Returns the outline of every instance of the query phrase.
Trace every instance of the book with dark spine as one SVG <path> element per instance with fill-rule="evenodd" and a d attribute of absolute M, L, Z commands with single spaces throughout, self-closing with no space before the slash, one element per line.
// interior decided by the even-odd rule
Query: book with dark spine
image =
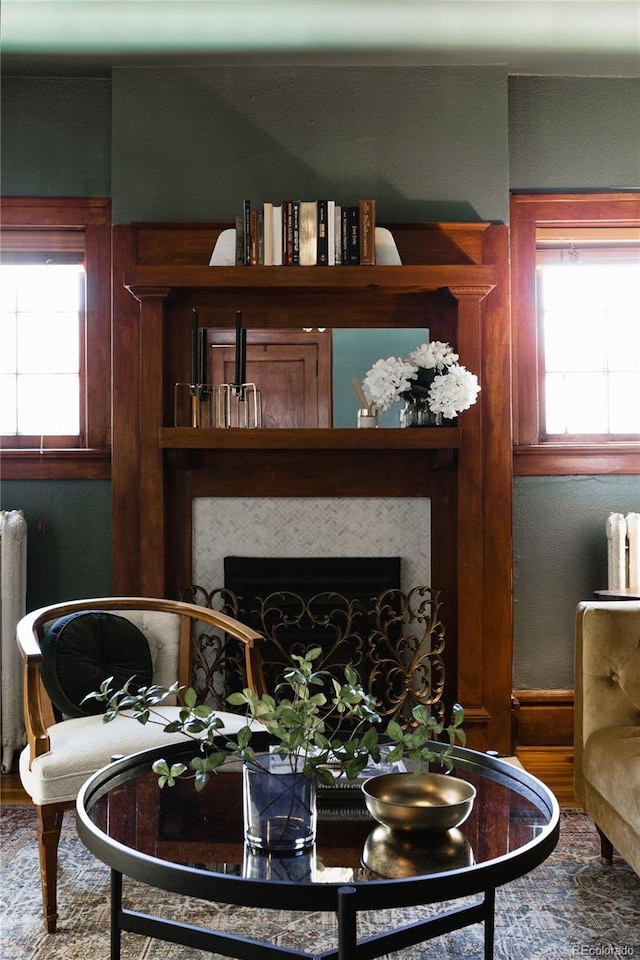
<path fill-rule="evenodd" d="M 348 206 L 348 236 L 347 240 L 348 260 L 348 265 L 359 265 L 360 261 L 360 215 L 359 206 Z"/>
<path fill-rule="evenodd" d="M 250 265 L 251 261 L 251 201 L 246 199 L 243 203 L 244 237 L 244 265 Z"/>
<path fill-rule="evenodd" d="M 299 265 L 300 261 L 300 201 L 292 200 L 292 265 Z"/>
<path fill-rule="evenodd" d="M 258 212 L 255 208 L 250 210 L 250 254 L 249 263 L 252 265 L 257 265 L 258 263 L 259 230 L 258 219 Z"/>
<path fill-rule="evenodd" d="M 286 200 L 283 205 L 283 263 L 286 265 L 293 265 L 293 200 Z"/>
<path fill-rule="evenodd" d="M 329 237 L 328 200 L 318 200 L 317 205 L 317 265 L 321 266 L 325 266 L 329 264 Z"/>
<path fill-rule="evenodd" d="M 244 238 L 244 216 L 240 216 L 235 219 L 236 239 L 236 248 L 235 259 L 236 265 L 244 265 L 245 261 Z"/>
<path fill-rule="evenodd" d="M 359 261 L 361 265 L 375 265 L 376 260 L 375 251 L 375 232 L 376 204 L 375 200 L 361 200 L 359 204 Z"/>
<path fill-rule="evenodd" d="M 340 232 L 341 230 L 341 265 L 345 266 L 349 266 L 349 207 L 342 204 L 341 209 Z"/>

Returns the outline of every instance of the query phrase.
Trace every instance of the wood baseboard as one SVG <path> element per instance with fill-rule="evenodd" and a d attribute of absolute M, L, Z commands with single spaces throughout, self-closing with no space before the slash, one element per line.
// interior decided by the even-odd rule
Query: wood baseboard
<path fill-rule="evenodd" d="M 512 693 L 512 705 L 514 724 L 514 737 L 516 746 L 565 746 L 569 747 L 573 745 L 574 699 L 574 690 L 519 690 Z"/>

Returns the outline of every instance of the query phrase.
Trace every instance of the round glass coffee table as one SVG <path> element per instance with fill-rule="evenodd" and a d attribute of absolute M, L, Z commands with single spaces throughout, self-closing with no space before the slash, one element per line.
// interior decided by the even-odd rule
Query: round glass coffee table
<path fill-rule="evenodd" d="M 495 888 L 531 871 L 548 857 L 558 843 L 560 810 L 553 794 L 535 778 L 508 762 L 464 748 L 454 748 L 454 774 L 472 783 L 478 792 L 471 816 L 459 829 L 440 835 L 393 834 L 369 817 L 358 789 L 330 790 L 320 794 L 316 847 L 295 856 L 271 855 L 246 849 L 243 840 L 241 771 L 223 768 L 199 794 L 190 780 L 160 790 L 150 764 L 159 756 L 173 762 L 193 756 L 193 743 L 185 742 L 119 759 L 90 778 L 77 800 L 77 831 L 86 847 L 111 868 L 111 960 L 119 960 L 122 930 L 247 960 L 356 960 L 376 957 L 479 922 L 484 922 L 484 959 L 493 958 Z M 220 903 L 281 910 L 333 912 L 337 916 L 338 944 L 333 950 L 309 953 L 122 908 L 123 877 L 130 877 L 157 888 Z M 439 903 L 468 898 L 459 905 L 359 941 L 357 934 L 357 913 Z"/>

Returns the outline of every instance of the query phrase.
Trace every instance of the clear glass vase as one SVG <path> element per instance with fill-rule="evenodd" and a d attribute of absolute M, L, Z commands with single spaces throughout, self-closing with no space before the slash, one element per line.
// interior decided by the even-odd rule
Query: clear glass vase
<path fill-rule="evenodd" d="M 243 804 L 245 841 L 250 847 L 263 850 L 302 850 L 314 844 L 316 836 L 317 806 L 316 801 L 316 780 L 301 773 L 291 772 L 287 760 L 275 755 L 262 755 L 257 758 L 257 763 L 245 763 L 243 770 Z"/>
<path fill-rule="evenodd" d="M 434 413 L 430 410 L 427 398 L 423 397 L 418 398 L 414 397 L 407 399 L 404 409 L 401 414 L 401 427 L 418 427 L 439 426 L 443 426 L 443 417 L 442 413 Z"/>

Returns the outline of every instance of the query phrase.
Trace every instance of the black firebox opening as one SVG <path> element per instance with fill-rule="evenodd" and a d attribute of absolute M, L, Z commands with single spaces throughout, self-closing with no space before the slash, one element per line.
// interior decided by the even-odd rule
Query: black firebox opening
<path fill-rule="evenodd" d="M 401 557 L 320 557 L 270 558 L 229 556 L 224 558 L 225 587 L 246 600 L 256 597 L 264 597 L 276 592 L 284 591 L 296 594 L 307 600 L 321 593 L 337 593 L 349 599 L 368 599 L 376 597 L 387 590 L 401 588 Z"/>
<path fill-rule="evenodd" d="M 393 614 L 397 612 L 401 587 L 401 557 L 318 557 L 270 558 L 229 556 L 224 559 L 225 590 L 234 594 L 234 615 L 264 636 L 266 641 L 262 655 L 262 664 L 267 688 L 273 693 L 291 661 L 291 654 L 301 655 L 311 647 L 320 646 L 323 654 L 315 666 L 337 677 L 341 676 L 346 664 L 353 666 L 361 683 L 372 693 L 381 679 L 381 666 L 376 648 L 380 646 L 380 624 L 376 622 L 376 604 L 381 596 L 388 594 L 385 599 L 387 615 L 392 621 L 386 630 L 390 637 L 399 638 L 401 626 L 393 621 Z"/>

